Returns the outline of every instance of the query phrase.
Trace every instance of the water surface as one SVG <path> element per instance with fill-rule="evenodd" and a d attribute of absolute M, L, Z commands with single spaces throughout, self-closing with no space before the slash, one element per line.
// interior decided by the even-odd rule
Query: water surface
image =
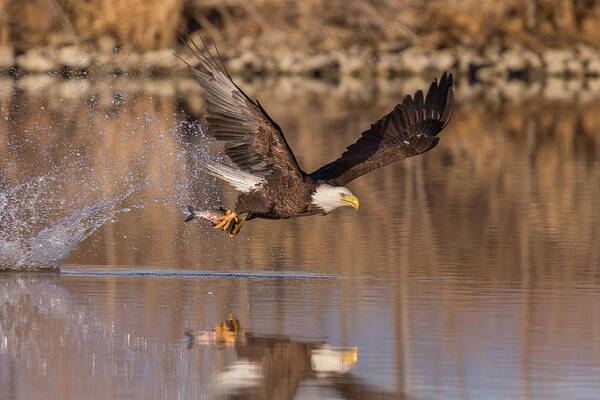
<path fill-rule="evenodd" d="M 116 81 L 90 82 L 3 81 L 0 93 L 0 192 L 5 200 L 0 239 L 4 268 L 14 268 L 16 256 L 48 247 L 65 274 L 14 272 L 0 274 L 0 384 L 8 398 L 214 397 L 283 398 L 542 398 L 597 398 L 600 388 L 599 248 L 600 206 L 600 100 L 578 92 L 559 98 L 540 85 L 496 88 L 457 86 L 457 109 L 438 146 L 430 153 L 374 172 L 348 185 L 361 201 L 360 211 L 341 209 L 328 216 L 282 221 L 250 221 L 234 240 L 201 222 L 183 223 L 181 208 L 190 203 L 200 207 L 231 204 L 232 191 L 196 170 L 198 160 L 219 147 L 205 141 L 193 120 L 202 114 L 203 98 L 191 81 Z M 309 81 L 286 80 L 248 83 L 250 94 L 257 97 L 283 129 L 302 167 L 309 172 L 338 156 L 364 129 L 422 82 L 350 82 L 335 86 Z M 17 258 L 19 268 L 38 267 L 32 257 Z M 39 184 L 42 175 L 56 184 Z M 20 196 L 8 196 L 21 186 Z"/>

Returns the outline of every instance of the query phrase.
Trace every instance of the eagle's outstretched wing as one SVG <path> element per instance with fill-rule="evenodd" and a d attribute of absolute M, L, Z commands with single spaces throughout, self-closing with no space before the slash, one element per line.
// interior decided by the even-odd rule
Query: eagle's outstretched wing
<path fill-rule="evenodd" d="M 393 162 L 426 152 L 434 147 L 439 141 L 437 134 L 445 127 L 449 120 L 453 109 L 453 75 L 444 73 L 439 83 L 435 80 L 431 85 L 425 98 L 422 91 L 417 91 L 413 98 L 409 95 L 388 114 L 376 122 L 353 144 L 336 160 L 322 167 L 309 175 L 315 179 L 329 181 L 337 185 L 343 185 L 371 171 Z"/>
<path fill-rule="evenodd" d="M 279 127 L 270 117 L 258 102 L 254 102 L 235 84 L 219 58 L 212 55 L 205 43 L 203 51 L 193 42 L 185 44 L 198 61 L 201 68 L 193 66 L 183 60 L 205 91 L 207 114 L 206 119 L 210 133 L 219 141 L 224 142 L 224 148 L 225 152 L 237 167 L 242 170 L 260 176 L 266 177 L 276 169 L 282 172 L 299 176 L 304 174 L 300 168 Z"/>

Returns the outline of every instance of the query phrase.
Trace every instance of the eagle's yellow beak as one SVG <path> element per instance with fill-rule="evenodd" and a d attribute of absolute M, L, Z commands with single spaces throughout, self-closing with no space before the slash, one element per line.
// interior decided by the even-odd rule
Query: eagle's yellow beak
<path fill-rule="evenodd" d="M 341 199 L 341 201 L 351 206 L 355 209 L 357 210 L 359 207 L 359 200 L 356 196 L 352 195 L 350 196 L 348 196 Z"/>

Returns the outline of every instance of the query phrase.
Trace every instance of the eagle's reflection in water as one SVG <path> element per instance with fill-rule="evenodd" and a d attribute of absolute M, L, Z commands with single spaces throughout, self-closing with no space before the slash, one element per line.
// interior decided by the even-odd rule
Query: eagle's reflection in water
<path fill-rule="evenodd" d="M 361 399 L 397 399 L 402 397 L 397 394 L 380 392 L 350 372 L 358 361 L 358 347 L 335 346 L 322 342 L 297 341 L 285 336 L 267 336 L 255 335 L 244 330 L 232 314 L 227 319 L 216 325 L 210 331 L 185 332 L 188 350 L 198 346 L 216 346 L 224 351 L 235 351 L 236 361 L 227 366 L 224 370 L 217 372 L 213 380 L 216 391 L 221 397 L 233 399 L 269 399 L 278 400 L 298 398 L 300 392 L 312 391 L 312 395 L 328 393 L 327 398 Z"/>

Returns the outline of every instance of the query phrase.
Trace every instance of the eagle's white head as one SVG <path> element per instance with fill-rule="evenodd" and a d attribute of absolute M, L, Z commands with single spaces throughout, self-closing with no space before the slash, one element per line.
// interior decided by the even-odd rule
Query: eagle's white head
<path fill-rule="evenodd" d="M 351 206 L 358 210 L 359 204 L 359 200 L 350 190 L 345 187 L 338 187 L 327 184 L 323 184 L 318 186 L 312 196 L 312 204 L 313 204 L 328 213 L 337 208 L 343 206 Z"/>

